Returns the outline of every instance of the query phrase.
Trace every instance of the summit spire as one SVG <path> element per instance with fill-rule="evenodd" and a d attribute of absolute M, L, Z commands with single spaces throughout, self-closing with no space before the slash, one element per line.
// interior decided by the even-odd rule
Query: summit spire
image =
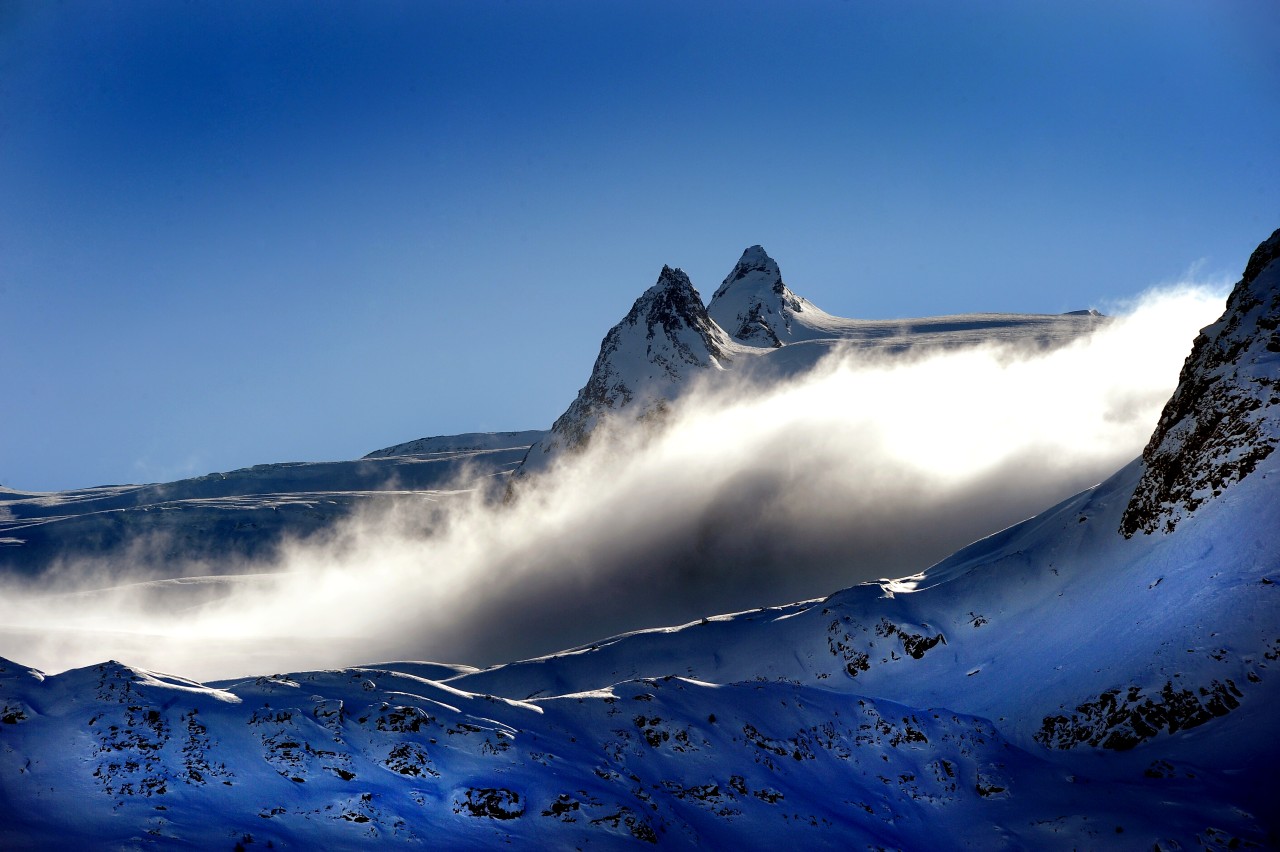
<path fill-rule="evenodd" d="M 708 308 L 709 316 L 734 338 L 750 345 L 780 347 L 790 339 L 792 327 L 792 318 L 812 306 L 792 292 L 783 281 L 779 266 L 759 244 L 747 248 L 715 294 Z"/>

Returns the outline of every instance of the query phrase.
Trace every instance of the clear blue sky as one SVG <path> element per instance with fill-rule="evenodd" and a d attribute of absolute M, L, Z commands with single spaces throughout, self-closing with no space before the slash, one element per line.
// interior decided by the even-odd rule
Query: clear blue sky
<path fill-rule="evenodd" d="M 840 316 L 884 317 L 978 310 L 1056 312 L 1105 303 L 1199 268 L 1204 275 L 1238 275 L 1252 247 L 1280 224 L 1280 7 L 1272 2 L 565 2 L 0 2 L 0 485 L 31 490 L 166 479 L 270 461 L 348 458 L 426 434 L 547 427 L 586 379 L 602 336 L 667 264 L 682 266 L 707 298 L 748 244 L 764 243 L 796 291 Z"/>

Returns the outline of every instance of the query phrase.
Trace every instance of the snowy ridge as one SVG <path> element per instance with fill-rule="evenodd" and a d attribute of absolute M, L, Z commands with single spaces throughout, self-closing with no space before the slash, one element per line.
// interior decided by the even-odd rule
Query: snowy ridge
<path fill-rule="evenodd" d="M 541 431 L 435 437 L 409 444 L 435 447 L 415 454 L 382 451 L 357 461 L 266 464 L 161 484 L 105 486 L 45 494 L 10 491 L 0 495 L 0 572 L 34 576 L 63 560 L 87 558 L 127 559 L 137 573 L 150 566 L 163 573 L 171 563 L 207 559 L 210 571 L 235 573 L 241 560 L 267 555 L 286 536 L 301 538 L 328 529 L 359 507 L 371 507 L 407 497 L 422 500 L 450 499 L 452 488 L 510 474 Z"/>
<path fill-rule="evenodd" d="M 857 320 L 831 316 L 791 290 L 783 281 L 778 264 L 758 245 L 747 248 L 706 308 L 685 273 L 664 266 L 657 283 L 637 300 L 626 317 L 606 334 L 589 379 L 546 437 L 532 448 L 519 472 L 529 473 L 544 469 L 559 452 L 582 447 L 603 419 L 619 416 L 626 420 L 659 424 L 668 408 L 698 379 L 734 370 L 742 378 L 761 383 L 779 382 L 808 370 L 837 348 L 893 355 L 915 350 L 994 344 L 1016 347 L 1047 348 L 1062 345 L 1089 333 L 1109 319 L 1089 309 L 1060 315 L 976 314 L 897 320 Z"/>
<path fill-rule="evenodd" d="M 546 430 L 528 430 L 511 432 L 465 433 L 457 435 L 425 437 L 374 451 L 362 457 L 366 459 L 419 455 L 500 450 L 517 448 L 526 450 L 533 444 L 547 436 Z"/>
<path fill-rule="evenodd" d="M 1181 519 L 1250 474 L 1280 444 L 1280 310 L 1280 233 L 1279 229 L 1252 254 L 1244 274 L 1231 293 L 1221 319 L 1201 331 L 1182 370 L 1178 388 L 1165 407 L 1156 430 L 1143 454 L 1144 473 L 1121 523 L 1126 537 L 1139 532 L 1172 531 Z"/>
<path fill-rule="evenodd" d="M 637 300 L 623 320 L 606 333 L 590 377 L 568 409 L 555 422 L 548 437 L 532 447 L 524 464 L 525 472 L 543 468 L 556 453 L 583 446 L 603 417 L 624 413 L 633 420 L 661 417 L 665 407 L 695 376 L 710 370 L 720 370 L 744 348 L 732 342 L 710 318 L 695 288 L 683 271 L 664 266 L 656 283 Z"/>

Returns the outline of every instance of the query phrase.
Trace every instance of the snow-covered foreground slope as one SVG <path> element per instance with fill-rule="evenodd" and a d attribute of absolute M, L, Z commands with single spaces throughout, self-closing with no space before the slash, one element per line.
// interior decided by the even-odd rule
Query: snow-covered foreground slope
<path fill-rule="evenodd" d="M 128 563 L 130 577 L 172 577 L 170 565 L 205 562 L 212 571 L 231 573 L 245 560 L 264 557 L 286 537 L 301 538 L 329 529 L 357 508 L 368 508 L 406 497 L 422 500 L 445 500 L 451 490 L 508 474 L 545 431 L 471 434 L 428 438 L 381 450 L 355 461 L 269 464 L 162 484 L 106 486 L 53 493 L 29 493 L 0 489 L 0 573 L 31 576 L 59 563 L 87 558 Z"/>
<path fill-rule="evenodd" d="M 1276 234 L 1253 258 L 1220 323 L 1205 329 L 1145 455 L 1100 485 L 959 552 L 917 576 L 856 586 L 821 599 L 614 637 L 569 652 L 480 671 L 429 663 L 392 663 L 335 671 L 301 672 L 200 684 L 111 662 L 49 676 L 7 661 L 0 663 L 0 848 L 178 848 L 364 848 L 392 844 L 430 848 L 681 848 L 1124 849 L 1253 848 L 1280 844 L 1274 806 L 1280 655 L 1280 493 L 1280 395 L 1280 264 Z M 1197 405 L 1187 391 L 1198 386 L 1233 405 Z"/>
<path fill-rule="evenodd" d="M 110 663 L 46 677 L 5 662 L 0 688 L 1 843 L 13 849 L 76 842 L 109 849 L 136 842 L 230 846 L 246 837 L 281 848 L 350 848 L 393 841 L 428 848 L 484 848 L 509 839 L 522 848 L 624 847 L 647 841 L 674 848 L 799 844 L 806 848 L 1150 848 L 1157 842 L 1225 849 L 1232 840 L 1266 843 L 1277 743 L 1272 735 L 1280 650 L 1275 598 L 1280 565 L 1265 531 L 1280 528 L 1274 463 L 1255 474 L 1166 536 L 1124 539 L 1115 530 L 1139 466 L 1035 519 L 972 547 L 916 579 L 853 588 L 821 600 L 612 639 L 564 655 L 473 673 L 406 664 L 250 678 L 203 686 Z"/>

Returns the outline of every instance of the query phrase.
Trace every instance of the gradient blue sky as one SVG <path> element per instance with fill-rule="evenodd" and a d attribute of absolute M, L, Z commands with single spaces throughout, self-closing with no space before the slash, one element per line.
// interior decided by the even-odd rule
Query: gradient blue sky
<path fill-rule="evenodd" d="M 341 459 L 428 434 L 547 427 L 586 379 L 602 336 L 667 264 L 682 266 L 707 298 L 748 244 L 764 243 L 795 290 L 834 314 L 875 318 L 978 310 L 1052 312 L 1102 305 L 1188 273 L 1237 278 L 1251 249 L 1280 223 L 1280 7 L 1272 2 L 481 2 L 2 2 L 0 13 L 0 485 L 31 490 L 174 478 L 271 461 Z"/>

